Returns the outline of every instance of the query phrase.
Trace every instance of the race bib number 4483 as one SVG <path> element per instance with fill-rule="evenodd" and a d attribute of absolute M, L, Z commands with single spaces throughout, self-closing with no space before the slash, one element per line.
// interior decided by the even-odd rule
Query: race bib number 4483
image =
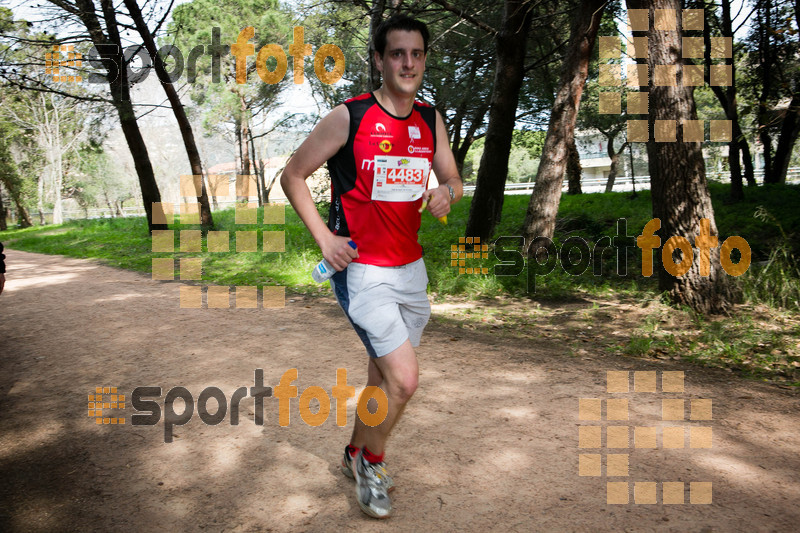
<path fill-rule="evenodd" d="M 382 156 L 376 156 L 374 160 L 374 178 L 371 199 L 375 200 L 395 202 L 404 202 L 413 201 L 421 197 L 426 188 L 431 165 L 426 158 L 414 157 Z"/>

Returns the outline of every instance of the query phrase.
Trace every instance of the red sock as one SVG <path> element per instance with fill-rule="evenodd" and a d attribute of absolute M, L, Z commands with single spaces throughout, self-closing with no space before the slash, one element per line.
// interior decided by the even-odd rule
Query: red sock
<path fill-rule="evenodd" d="M 359 450 L 357 447 L 352 446 L 352 444 L 350 444 L 346 446 L 346 450 L 352 460 L 353 457 L 354 459 L 357 454 Z"/>
<path fill-rule="evenodd" d="M 377 463 L 383 462 L 384 458 L 385 452 L 380 454 L 381 455 L 376 455 L 369 451 L 365 446 L 362 451 L 362 455 L 367 462 L 372 464 Z"/>

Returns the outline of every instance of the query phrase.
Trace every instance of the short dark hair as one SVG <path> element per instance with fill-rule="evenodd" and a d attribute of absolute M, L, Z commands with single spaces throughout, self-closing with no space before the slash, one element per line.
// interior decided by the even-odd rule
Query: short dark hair
<path fill-rule="evenodd" d="M 422 36 L 424 43 L 424 51 L 427 55 L 430 35 L 427 26 L 424 22 L 403 14 L 397 14 L 381 22 L 373 37 L 373 50 L 378 52 L 382 58 L 386 47 L 388 33 L 393 30 L 418 31 Z"/>

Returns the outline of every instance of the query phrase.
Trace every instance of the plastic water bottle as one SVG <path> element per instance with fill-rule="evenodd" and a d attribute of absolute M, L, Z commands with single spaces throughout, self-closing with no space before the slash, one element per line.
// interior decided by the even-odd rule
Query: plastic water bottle
<path fill-rule="evenodd" d="M 311 275 L 313 280 L 318 283 L 323 283 L 332 277 L 337 272 L 332 265 L 330 265 L 324 258 L 316 266 L 313 270 Z M 350 240 L 348 243 L 353 249 L 357 248 L 355 241 Z"/>

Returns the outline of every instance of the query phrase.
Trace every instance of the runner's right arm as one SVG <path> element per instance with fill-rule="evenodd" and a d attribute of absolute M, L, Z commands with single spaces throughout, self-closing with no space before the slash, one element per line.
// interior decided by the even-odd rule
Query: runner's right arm
<path fill-rule="evenodd" d="M 291 204 L 311 233 L 321 250 L 324 258 L 338 271 L 343 270 L 354 259 L 358 257 L 358 252 L 349 246 L 349 237 L 336 236 L 330 231 L 318 212 L 305 180 L 345 145 L 349 134 L 349 111 L 345 105 L 340 105 L 320 121 L 290 159 L 285 168 L 280 181 L 282 188 Z"/>

